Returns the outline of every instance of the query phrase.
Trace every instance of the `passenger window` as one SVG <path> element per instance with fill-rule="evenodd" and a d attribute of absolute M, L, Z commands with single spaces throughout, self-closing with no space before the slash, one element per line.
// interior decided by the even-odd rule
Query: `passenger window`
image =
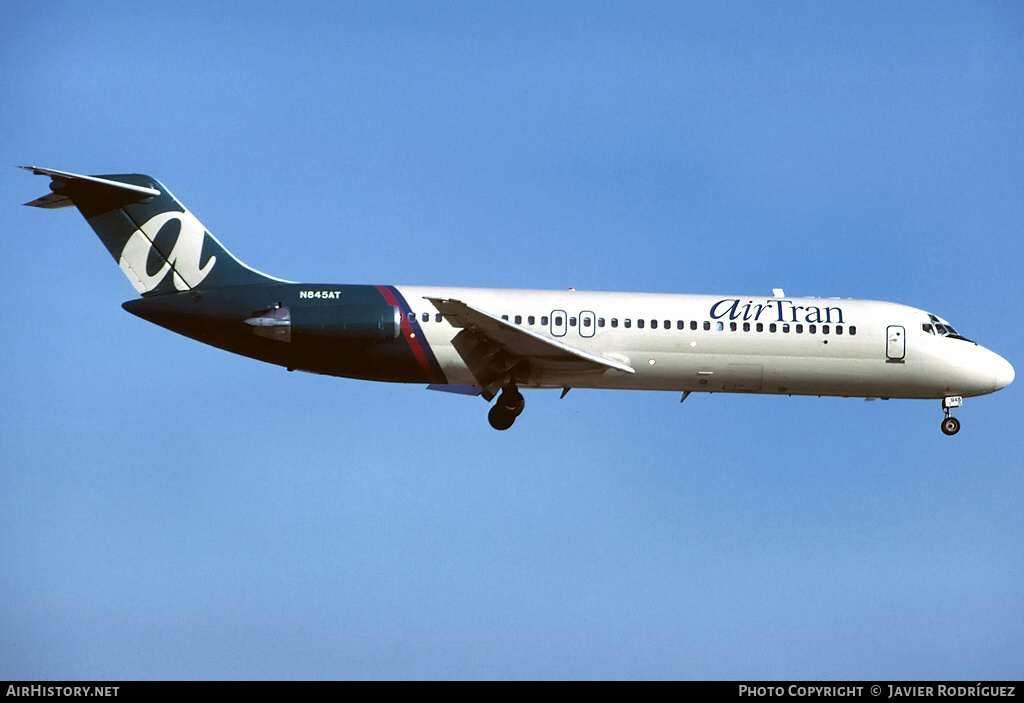
<path fill-rule="evenodd" d="M 563 324 L 563 318 L 559 315 L 558 315 L 554 317 L 554 321 L 553 324 L 557 327 L 561 327 Z"/>
<path fill-rule="evenodd" d="M 745 332 L 749 332 L 751 328 L 750 329 L 750 324 L 749 322 L 745 322 L 744 324 L 743 322 L 743 331 Z"/>
<path fill-rule="evenodd" d="M 856 327 L 854 326 L 850 326 L 848 331 L 851 336 L 852 336 L 856 334 Z"/>
<path fill-rule="evenodd" d="M 790 331 L 790 327 L 789 323 L 784 323 L 782 326 L 782 332 L 785 333 L 789 333 Z"/>
<path fill-rule="evenodd" d="M 442 319 L 442 314 L 440 313 L 436 313 L 435 316 L 435 322 L 441 323 Z"/>
<path fill-rule="evenodd" d="M 597 327 L 601 328 L 605 327 L 605 318 L 598 318 L 597 323 Z"/>
<path fill-rule="evenodd" d="M 777 326 L 774 322 L 769 325 L 769 331 L 774 334 L 777 330 Z"/>
<path fill-rule="evenodd" d="M 535 324 L 535 316 L 531 315 L 527 318 L 528 325 L 532 325 L 531 326 Z"/>
<path fill-rule="evenodd" d="M 664 320 L 664 329 L 669 330 L 667 329 L 671 329 L 671 321 L 669 320 Z M 683 326 L 681 322 L 680 323 L 680 328 L 684 327 Z"/>
<path fill-rule="evenodd" d="M 520 325 L 522 324 L 522 316 L 520 315 L 516 315 L 514 319 L 515 324 Z"/>
<path fill-rule="evenodd" d="M 803 329 L 803 325 L 801 324 L 796 324 L 795 327 L 795 332 L 798 334 L 802 334 L 804 330 Z"/>
<path fill-rule="evenodd" d="M 589 328 L 591 325 L 592 319 L 588 316 L 583 318 L 582 317 L 582 322 L 583 326 Z"/>
<path fill-rule="evenodd" d="M 571 327 L 575 327 L 577 322 L 576 317 L 575 318 L 574 316 L 569 318 L 569 326 Z"/>
<path fill-rule="evenodd" d="M 645 325 L 645 320 L 643 319 L 638 319 L 637 324 L 638 329 L 643 329 Z"/>
<path fill-rule="evenodd" d="M 506 314 L 505 314 L 501 316 L 503 320 L 507 321 L 509 320 L 509 316 Z"/>
<path fill-rule="evenodd" d="M 629 318 L 625 318 L 623 322 L 624 328 L 628 328 L 627 329 L 631 327 L 631 321 Z"/>
<path fill-rule="evenodd" d="M 828 325 L 823 325 L 822 328 L 822 333 L 825 334 L 829 334 L 829 329 L 830 329 Z"/>
<path fill-rule="evenodd" d="M 690 324 L 690 329 L 694 331 L 698 329 L 698 326 L 697 321 L 691 321 Z"/>
<path fill-rule="evenodd" d="M 816 325 L 812 324 L 808 325 L 808 333 L 811 334 L 815 334 L 816 332 Z"/>
<path fill-rule="evenodd" d="M 610 323 L 612 328 L 617 328 L 618 326 L 618 319 L 616 318 L 611 318 L 611 319 Z"/>
<path fill-rule="evenodd" d="M 764 327 L 763 323 L 757 323 L 756 326 L 756 331 L 759 332 L 763 332 L 764 328 Z"/>
<path fill-rule="evenodd" d="M 541 321 L 541 325 L 546 327 L 548 324 L 548 316 L 544 315 L 546 316 L 541 316 L 540 321 Z"/>
<path fill-rule="evenodd" d="M 837 325 L 835 329 L 835 333 L 838 335 L 842 335 L 843 333 L 843 328 L 841 325 Z"/>
<path fill-rule="evenodd" d="M 680 330 L 684 330 L 686 326 L 684 321 L 678 319 L 677 324 L 677 329 Z"/>
<path fill-rule="evenodd" d="M 658 327 L 658 322 L 655 318 L 654 320 L 651 320 L 651 328 L 653 329 L 657 329 Z"/>
<path fill-rule="evenodd" d="M 724 331 L 724 326 L 723 322 L 719 321 L 716 323 L 716 327 L 717 331 Z M 708 324 L 710 323 L 705 323 Z"/>
<path fill-rule="evenodd" d="M 737 331 L 737 323 L 735 322 L 730 322 L 730 331 Z"/>
<path fill-rule="evenodd" d="M 416 318 L 416 316 L 415 312 L 411 311 L 407 313 L 407 317 L 410 322 L 415 322 Z"/>
<path fill-rule="evenodd" d="M 711 325 L 710 321 L 706 321 L 703 323 L 703 327 L 705 331 L 709 331 L 711 329 Z M 721 323 L 719 323 L 719 329 L 721 329 Z"/>
<path fill-rule="evenodd" d="M 422 323 L 423 322 L 429 322 L 430 316 L 428 312 L 423 312 L 421 316 Z"/>

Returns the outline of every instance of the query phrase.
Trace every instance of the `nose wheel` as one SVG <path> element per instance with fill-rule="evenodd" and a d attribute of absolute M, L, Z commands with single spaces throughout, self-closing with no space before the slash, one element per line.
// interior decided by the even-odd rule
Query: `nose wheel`
<path fill-rule="evenodd" d="M 523 411 L 525 403 L 524 398 L 513 384 L 503 389 L 497 400 L 488 413 L 488 421 L 495 430 L 505 430 L 511 427 L 515 420 Z"/>
<path fill-rule="evenodd" d="M 948 436 L 955 435 L 960 429 L 960 421 L 950 415 L 950 409 L 953 407 L 959 407 L 962 402 L 962 396 L 951 396 L 943 399 L 943 408 L 945 416 L 941 424 L 941 429 L 944 434 Z"/>

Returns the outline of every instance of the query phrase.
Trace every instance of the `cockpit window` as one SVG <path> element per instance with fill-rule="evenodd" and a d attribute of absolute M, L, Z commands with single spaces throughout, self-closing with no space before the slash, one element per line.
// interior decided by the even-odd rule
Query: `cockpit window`
<path fill-rule="evenodd" d="M 972 341 L 962 336 L 950 325 L 936 316 L 929 314 L 930 323 L 926 323 L 922 324 L 922 329 L 927 332 L 948 338 L 970 342 Z"/>

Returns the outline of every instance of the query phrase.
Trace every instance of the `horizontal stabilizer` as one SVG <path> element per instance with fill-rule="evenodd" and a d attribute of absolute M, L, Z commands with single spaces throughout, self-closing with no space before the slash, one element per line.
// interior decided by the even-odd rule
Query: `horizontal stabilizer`
<path fill-rule="evenodd" d="M 51 190 L 58 191 L 70 183 L 77 182 L 101 189 L 108 188 L 126 192 L 134 193 L 147 197 L 159 196 L 161 192 L 154 188 L 131 184 L 98 177 L 75 174 L 61 171 L 31 166 L 20 166 L 36 175 L 46 175 L 52 177 Z M 62 208 L 74 205 L 70 197 L 59 192 L 53 192 L 26 203 L 24 205 L 48 209 Z"/>
<path fill-rule="evenodd" d="M 67 207 L 75 205 L 71 199 L 65 195 L 55 193 L 51 193 L 40 197 L 32 201 L 25 203 L 25 205 L 47 209 L 54 209 Z"/>

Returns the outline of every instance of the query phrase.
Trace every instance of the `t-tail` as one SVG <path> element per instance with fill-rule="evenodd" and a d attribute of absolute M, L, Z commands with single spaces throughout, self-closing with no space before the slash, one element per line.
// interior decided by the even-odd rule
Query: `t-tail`
<path fill-rule="evenodd" d="M 22 166 L 34 173 L 51 177 L 50 193 L 25 204 L 42 208 L 77 207 L 138 292 L 144 296 L 230 286 L 280 281 L 252 269 L 236 258 L 160 183 L 149 176 L 139 174 L 88 176 L 29 166 Z"/>

